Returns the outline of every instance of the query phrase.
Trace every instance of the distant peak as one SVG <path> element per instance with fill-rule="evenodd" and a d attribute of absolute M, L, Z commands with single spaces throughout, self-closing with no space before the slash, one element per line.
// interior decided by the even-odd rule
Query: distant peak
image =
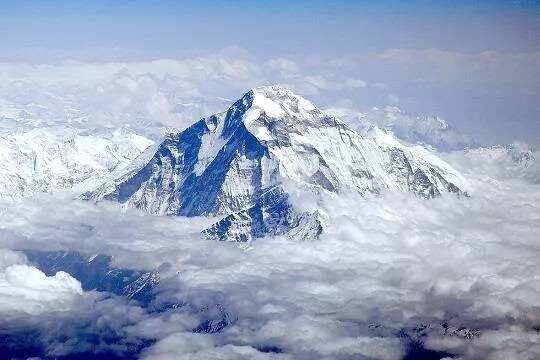
<path fill-rule="evenodd" d="M 265 95 L 263 96 L 274 97 L 286 96 L 293 97 L 301 97 L 294 93 L 291 89 L 278 85 L 265 85 L 263 86 L 259 86 L 254 88 L 250 90 L 250 92 Z"/>
<path fill-rule="evenodd" d="M 271 85 L 267 86 L 262 86 L 254 88 L 245 95 L 249 97 L 251 108 L 257 108 L 265 112 L 268 117 L 278 118 L 285 115 L 291 115 L 297 117 L 305 117 L 314 112 L 319 112 L 316 106 L 308 100 L 289 89 L 278 85 Z"/>

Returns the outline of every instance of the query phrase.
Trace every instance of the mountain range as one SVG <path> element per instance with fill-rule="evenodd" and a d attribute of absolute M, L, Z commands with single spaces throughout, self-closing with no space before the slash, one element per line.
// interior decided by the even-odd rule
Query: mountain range
<path fill-rule="evenodd" d="M 310 194 L 345 194 L 350 191 L 366 196 L 373 196 L 385 191 L 409 192 L 427 199 L 451 193 L 458 196 L 467 195 L 467 182 L 459 172 L 422 146 L 409 146 L 398 141 L 393 135 L 373 126 L 362 135 L 338 119 L 323 112 L 309 101 L 287 89 L 276 86 L 264 86 L 249 91 L 226 111 L 203 119 L 181 132 L 170 132 L 98 187 L 84 194 L 83 198 L 96 201 L 111 200 L 158 215 L 199 216 L 216 216 L 221 219 L 203 232 L 206 237 L 219 240 L 247 241 L 270 234 L 286 234 L 298 240 L 313 239 L 324 229 L 324 219 L 320 211 L 307 212 L 297 208 L 290 200 L 291 187 Z"/>
<path fill-rule="evenodd" d="M 104 181 L 111 172 L 124 167 L 144 150 L 153 143 L 150 139 L 132 133 L 120 131 L 104 134 L 84 134 L 72 129 L 50 128 L 46 129 L 37 128 L 25 131 L 20 131 L 8 134 L 0 134 L 0 199 L 16 200 L 46 192 L 68 191 L 81 192 Z"/>

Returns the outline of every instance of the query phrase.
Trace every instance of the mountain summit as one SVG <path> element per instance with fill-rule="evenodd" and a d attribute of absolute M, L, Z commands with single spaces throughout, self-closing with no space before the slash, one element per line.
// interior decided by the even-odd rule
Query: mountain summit
<path fill-rule="evenodd" d="M 296 238 L 305 239 L 317 236 L 323 230 L 317 213 L 300 212 L 291 205 L 285 184 L 293 184 L 311 192 L 345 193 L 351 191 L 366 195 L 379 193 L 386 190 L 410 192 L 427 199 L 446 193 L 464 194 L 468 186 L 462 176 L 449 165 L 421 146 L 404 146 L 390 134 L 376 128 L 362 136 L 337 119 L 324 113 L 309 101 L 284 88 L 269 86 L 256 88 L 248 92 L 225 112 L 200 120 L 182 132 L 171 132 L 132 162 L 123 173 L 118 174 L 93 191 L 85 194 L 84 198 L 98 200 L 105 199 L 112 200 L 156 214 L 189 216 L 214 215 L 224 217 L 204 232 L 207 237 L 222 240 L 246 241 L 269 234 L 287 233 Z"/>

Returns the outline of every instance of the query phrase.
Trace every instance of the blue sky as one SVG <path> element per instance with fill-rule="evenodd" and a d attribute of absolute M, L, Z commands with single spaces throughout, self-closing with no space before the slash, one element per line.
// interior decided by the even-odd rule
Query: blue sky
<path fill-rule="evenodd" d="M 229 49 L 261 59 L 287 57 L 307 66 L 313 58 L 318 59 L 319 67 L 312 67 L 313 76 L 328 71 L 325 62 L 345 57 L 352 64 L 343 73 L 372 83 L 381 82 L 389 85 L 400 106 L 414 113 L 438 114 L 460 128 L 487 143 L 506 142 L 520 139 L 539 144 L 540 140 L 539 56 L 540 48 L 540 1 L 385 1 L 379 2 L 357 1 L 278 1 L 266 2 L 237 0 L 233 1 L 116 1 L 111 5 L 109 1 L 2 1 L 0 9 L 0 61 L 46 63 L 72 59 L 82 61 L 132 61 L 197 56 Z M 365 92 L 346 95 L 362 105 L 385 105 Z M 402 52 L 387 54 L 396 49 L 410 52 Z"/>
<path fill-rule="evenodd" d="M 539 49 L 538 32 L 539 3 L 530 1 L 476 1 L 432 2 L 424 1 L 410 2 L 390 1 L 375 2 L 357 1 L 282 1 L 262 2 L 237 0 L 224 2 L 210 1 L 116 1 L 112 6 L 109 1 L 43 1 L 3 2 L 1 15 L 2 47 L 10 49 L 29 47 L 43 47 L 63 49 L 80 49 L 90 47 L 115 47 L 145 52 L 157 52 L 168 54 L 216 49 L 233 44 L 257 53 L 273 52 L 282 54 L 327 52 L 333 53 L 375 50 L 394 47 L 419 49 L 434 48 L 445 50 L 474 51 L 494 50 L 507 51 L 531 51 Z"/>

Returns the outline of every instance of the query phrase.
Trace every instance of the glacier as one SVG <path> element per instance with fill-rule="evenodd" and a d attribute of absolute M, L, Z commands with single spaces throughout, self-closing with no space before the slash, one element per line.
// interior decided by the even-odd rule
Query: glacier
<path fill-rule="evenodd" d="M 226 111 L 200 120 L 183 131 L 171 131 L 121 170 L 116 172 L 100 185 L 82 195 L 84 199 L 97 201 L 111 200 L 158 215 L 195 216 L 217 216 L 221 219 L 202 233 L 209 239 L 247 242 L 266 235 L 286 234 L 297 240 L 314 239 L 324 229 L 324 213 L 320 211 L 304 211 L 291 204 L 289 189 L 292 186 L 310 195 L 342 194 L 352 191 L 366 197 L 389 191 L 409 192 L 426 199 L 451 194 L 467 196 L 468 182 L 457 170 L 422 146 L 403 144 L 392 134 L 373 126 L 362 134 L 352 129 L 344 122 L 323 112 L 308 100 L 283 87 L 275 86 L 264 86 L 250 90 Z"/>

